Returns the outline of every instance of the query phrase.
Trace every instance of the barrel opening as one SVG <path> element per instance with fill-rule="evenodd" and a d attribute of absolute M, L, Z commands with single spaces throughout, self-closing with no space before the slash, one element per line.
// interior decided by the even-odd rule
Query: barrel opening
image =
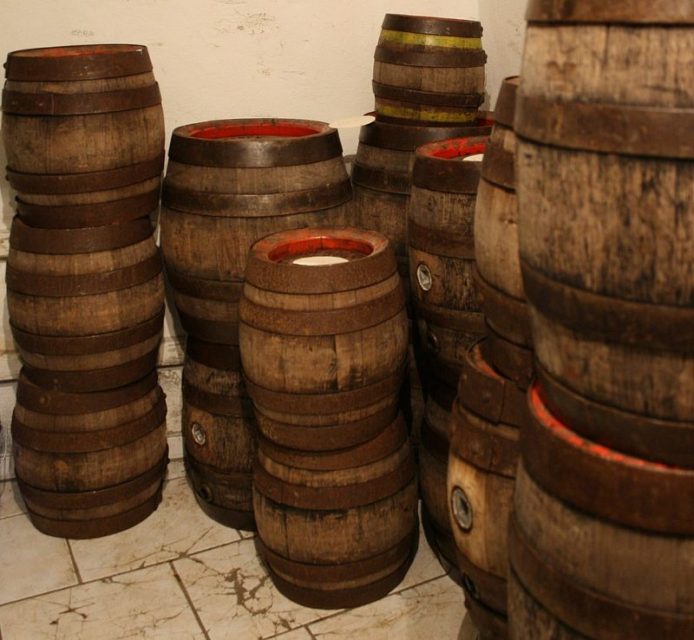
<path fill-rule="evenodd" d="M 268 255 L 269 260 L 273 262 L 290 262 L 301 265 L 303 261 L 304 266 L 318 266 L 306 261 L 307 258 L 323 256 L 335 259 L 333 263 L 353 261 L 367 256 L 373 253 L 374 247 L 367 242 L 351 238 L 321 237 L 313 237 L 284 243 L 273 248 Z"/>
<path fill-rule="evenodd" d="M 464 159 L 472 155 L 484 154 L 486 147 L 486 137 L 485 139 L 465 137 L 467 138 L 456 138 L 428 145 L 421 150 L 423 155 L 430 157 L 451 160 Z"/>
<path fill-rule="evenodd" d="M 118 53 L 143 51 L 144 47 L 140 45 L 120 44 L 95 44 L 93 45 L 79 45 L 52 47 L 29 49 L 14 52 L 10 55 L 17 57 L 34 58 L 62 58 L 83 56 L 110 55 Z"/>
<path fill-rule="evenodd" d="M 266 123 L 256 123 L 210 126 L 192 130 L 189 135 L 193 138 L 204 139 L 225 139 L 234 138 L 265 137 L 296 138 L 316 135 L 322 132 L 320 129 L 304 125 L 293 124 L 288 122 L 268 122 Z"/>

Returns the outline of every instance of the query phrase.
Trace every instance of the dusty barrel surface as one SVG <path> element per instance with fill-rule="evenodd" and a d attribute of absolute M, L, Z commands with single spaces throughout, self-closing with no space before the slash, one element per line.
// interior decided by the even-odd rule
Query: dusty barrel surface
<path fill-rule="evenodd" d="M 516 152 L 516 138 L 512 128 L 519 77 L 504 79 L 495 108 L 495 123 L 484 155 L 475 212 L 474 238 L 478 285 L 483 299 L 482 308 L 485 318 L 488 339 L 484 344 L 487 357 L 497 370 L 523 387 L 528 387 L 533 375 L 533 359 L 529 309 L 525 299 L 520 266 L 518 232 L 518 205 L 515 190 L 515 177 L 514 160 Z"/>
<path fill-rule="evenodd" d="M 471 124 L 477 117 L 477 110 L 484 99 L 486 54 L 482 48 L 482 25 L 476 21 L 393 14 L 386 14 L 374 56 L 373 83 L 376 110 L 379 120 L 430 125 Z"/>
<path fill-rule="evenodd" d="M 188 337 L 183 374 L 183 428 L 184 450 L 187 472 L 195 490 L 197 500 L 203 510 L 216 520 L 235 528 L 254 529 L 251 485 L 257 442 L 252 406 L 243 382 L 239 350 L 236 346 L 207 343 Z"/>
<path fill-rule="evenodd" d="M 40 386 L 66 391 L 94 391 L 123 386 L 145 376 L 154 369 L 163 323 L 164 294 L 161 259 L 154 241 L 152 224 L 147 218 L 116 225 L 79 229 L 42 229 L 28 226 L 17 216 L 12 225 L 6 278 L 8 307 L 13 335 L 25 366 L 24 375 Z"/>
<path fill-rule="evenodd" d="M 246 119 L 203 122 L 179 127 L 173 132 L 162 200 L 161 243 L 168 276 L 174 289 L 174 297 L 184 328 L 195 338 L 215 343 L 238 344 L 238 305 L 249 247 L 258 239 L 276 231 L 311 226 L 343 225 L 347 204 L 351 199 L 351 188 L 342 157 L 342 149 L 337 131 L 320 122 L 299 120 Z"/>
<path fill-rule="evenodd" d="M 518 137 L 518 191 L 520 211 L 520 250 L 525 292 L 532 306 L 532 328 L 540 375 L 550 408 L 585 436 L 607 446 L 649 459 L 692 468 L 694 405 L 691 382 L 694 377 L 694 197 L 694 146 L 689 132 L 694 124 L 694 11 L 688 2 L 659 3 L 635 2 L 615 6 L 598 3 L 531 2 L 515 124 Z"/>
<path fill-rule="evenodd" d="M 394 255 L 385 236 L 376 233 L 344 228 L 298 230 L 274 234 L 255 243 L 250 253 L 240 311 L 240 347 L 247 388 L 254 403 L 260 436 L 258 460 L 254 473 L 254 506 L 261 550 L 276 584 L 287 596 L 305 605 L 321 607 L 357 606 L 382 596 L 403 578 L 416 547 L 417 499 L 415 471 L 405 423 L 398 412 L 398 395 L 406 366 L 408 336 L 404 296 Z"/>
<path fill-rule="evenodd" d="M 147 215 L 157 210 L 164 157 L 164 123 L 159 88 L 154 78 L 147 48 L 141 45 L 119 44 L 102 44 L 29 49 L 9 53 L 5 67 L 6 80 L 2 97 L 2 131 L 8 165 L 7 175 L 11 185 L 18 192 L 17 211 L 26 223 L 37 227 L 54 228 L 90 227 L 123 222 Z"/>
<path fill-rule="evenodd" d="M 460 379 L 457 398 L 452 411 L 451 435 L 447 481 L 447 501 L 450 524 L 455 542 L 458 567 L 463 577 L 467 605 L 476 626 L 490 638 L 506 638 L 506 584 L 508 569 L 508 552 L 507 529 L 512 506 L 516 471 L 519 455 L 519 433 L 528 421 L 525 394 L 511 381 L 499 375 L 485 358 L 483 341 L 469 349 Z"/>
<path fill-rule="evenodd" d="M 691 561 L 694 543 L 694 475 L 690 469 L 663 465 L 628 456 L 585 439 L 557 419 L 548 409 L 543 392 L 536 384 L 530 394 L 531 422 L 522 437 L 523 464 L 519 470 L 510 537 L 509 621 L 511 638 L 686 638 L 694 634 L 694 601 L 691 588 L 694 572 Z"/>
<path fill-rule="evenodd" d="M 45 390 L 20 375 L 12 427 L 16 471 L 20 489 L 33 523 L 41 532 L 61 537 L 86 538 L 108 535 L 132 526 L 147 517 L 158 505 L 167 462 L 165 396 L 156 381 L 156 374 L 152 373 L 140 381 L 114 390 L 84 394 Z"/>

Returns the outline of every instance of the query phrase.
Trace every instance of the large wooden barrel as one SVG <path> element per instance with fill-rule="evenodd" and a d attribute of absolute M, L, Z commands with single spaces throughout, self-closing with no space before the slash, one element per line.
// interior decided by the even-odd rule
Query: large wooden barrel
<path fill-rule="evenodd" d="M 29 226 L 16 216 L 12 226 L 6 278 L 8 307 L 13 334 L 20 354 L 25 363 L 24 376 L 43 387 L 66 391 L 95 391 L 123 386 L 143 377 L 154 369 L 163 323 L 164 293 L 161 260 L 154 242 L 153 229 L 149 219 L 145 218 L 121 224 L 79 229 L 42 229 Z"/>
<path fill-rule="evenodd" d="M 653 3 L 646 0 L 616 5 L 597 2 L 531 2 L 515 124 L 519 138 L 518 155 L 519 235 L 524 288 L 533 309 L 532 325 L 539 372 L 550 408 L 587 438 L 632 455 L 691 468 L 694 464 L 694 249 L 692 221 L 694 217 L 694 141 L 690 133 L 694 124 L 694 8 L 689 2 Z"/>
<path fill-rule="evenodd" d="M 20 373 L 12 429 L 16 472 L 21 493 L 33 524 L 42 532 L 60 537 L 89 538 L 111 534 L 134 525 L 149 515 L 158 506 L 167 460 L 165 397 L 153 372 L 141 380 L 115 390 L 78 394 L 47 390 L 37 386 Z"/>
<path fill-rule="evenodd" d="M 506 584 L 508 569 L 508 552 L 507 529 L 512 506 L 516 469 L 519 456 L 519 431 L 529 422 L 525 394 L 511 381 L 498 374 L 484 357 L 484 340 L 468 351 L 459 383 L 458 394 L 452 413 L 450 452 L 448 460 L 447 493 L 448 512 L 455 544 L 458 568 L 462 574 L 467 606 L 474 622 L 485 638 L 506 638 Z"/>
<path fill-rule="evenodd" d="M 168 276 L 174 289 L 174 297 L 184 327 L 191 336 L 214 343 L 238 344 L 238 305 L 249 247 L 258 239 L 276 231 L 311 226 L 330 226 L 344 224 L 346 207 L 351 198 L 351 188 L 342 157 L 342 149 L 337 131 L 320 122 L 299 120 L 247 119 L 204 122 L 179 127 L 173 131 L 162 202 L 161 243 Z"/>
<path fill-rule="evenodd" d="M 125 44 L 103 44 L 42 48 L 10 52 L 5 65 L 6 80 L 2 98 L 2 129 L 10 184 L 18 192 L 17 211 L 24 222 L 35 227 L 58 228 L 91 227 L 125 222 L 157 211 L 164 149 L 164 125 L 160 93 L 152 73 L 152 66 L 145 46 Z"/>
<path fill-rule="evenodd" d="M 531 423 L 522 436 L 523 465 L 519 469 L 510 537 L 509 634 L 514 640 L 559 638 L 564 639 L 658 638 L 677 639 L 694 637 L 694 563 L 694 471 L 627 456 L 583 438 L 551 414 L 544 400 L 544 393 L 536 384 L 529 396 Z"/>
<path fill-rule="evenodd" d="M 488 337 L 484 344 L 487 360 L 506 377 L 527 388 L 533 376 L 533 359 L 529 312 L 525 298 L 521 274 L 518 241 L 518 205 L 515 190 L 514 158 L 516 151 L 516 140 L 513 128 L 515 101 L 519 80 L 517 76 L 503 80 L 495 108 L 495 122 L 483 160 L 475 212 L 474 237 L 478 285 L 482 296 L 482 305 Z"/>
<path fill-rule="evenodd" d="M 255 530 L 252 502 L 252 474 L 256 451 L 256 431 L 251 402 L 245 391 L 242 375 L 239 350 L 237 346 L 206 343 L 189 337 L 187 341 L 183 377 L 182 400 L 184 453 L 187 471 L 201 508 L 214 519 L 234 528 Z"/>
<path fill-rule="evenodd" d="M 482 25 L 475 21 L 392 14 L 386 14 L 374 56 L 373 89 L 375 96 L 375 108 L 379 119 L 415 124 L 436 125 L 459 125 L 474 122 L 478 116 L 477 110 L 484 99 L 486 55 L 481 44 Z"/>

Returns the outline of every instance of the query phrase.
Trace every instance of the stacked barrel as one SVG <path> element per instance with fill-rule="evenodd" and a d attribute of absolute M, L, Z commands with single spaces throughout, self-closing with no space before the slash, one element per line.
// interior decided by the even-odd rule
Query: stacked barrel
<path fill-rule="evenodd" d="M 455 543 L 455 552 L 466 595 L 466 603 L 474 622 L 485 638 L 506 638 L 508 554 L 507 532 L 519 452 L 519 432 L 529 420 L 525 396 L 533 371 L 528 306 L 525 301 L 518 253 L 518 208 L 515 190 L 514 161 L 516 142 L 512 127 L 518 78 L 508 78 L 503 83 L 495 106 L 495 124 L 486 147 L 474 215 L 475 282 L 482 299 L 483 322 L 486 338 L 469 348 L 462 358 L 462 369 L 449 427 L 451 438 L 448 472 L 447 504 Z"/>
<path fill-rule="evenodd" d="M 53 535 L 80 538 L 109 534 L 139 522 L 158 506 L 167 460 L 164 395 L 158 385 L 155 367 L 165 308 L 162 268 L 149 215 L 157 211 L 163 158 L 164 127 L 160 96 L 146 47 L 131 45 L 94 45 L 17 51 L 8 55 L 2 103 L 4 140 L 10 183 L 17 193 L 17 214 L 12 225 L 7 271 L 7 298 L 13 336 L 24 365 L 19 380 L 12 426 L 17 478 L 32 521 L 43 532 Z"/>
<path fill-rule="evenodd" d="M 254 403 L 259 432 L 258 459 L 254 474 L 254 506 L 259 535 L 258 546 L 277 587 L 290 598 L 307 606 L 326 608 L 356 607 L 381 597 L 402 580 L 416 551 L 418 528 L 416 474 L 406 426 L 399 409 L 398 399 L 407 360 L 408 328 L 404 294 L 391 245 L 382 234 L 349 228 L 318 229 L 313 228 L 277 233 L 256 242 L 249 256 L 241 305 L 240 346 L 247 386 Z"/>
<path fill-rule="evenodd" d="M 164 189 L 160 240 L 178 314 L 188 335 L 183 378 L 183 432 L 187 470 L 201 507 L 212 517 L 228 525 L 246 529 L 254 528 L 251 490 L 253 462 L 256 456 L 256 431 L 251 405 L 243 383 L 239 350 L 239 308 L 247 256 L 253 242 L 275 231 L 309 226 L 342 224 L 352 191 L 344 164 L 338 133 L 324 123 L 300 120 L 241 119 L 204 122 L 178 127 L 172 135 Z"/>
<path fill-rule="evenodd" d="M 479 292 L 474 279 L 474 212 L 486 137 L 453 139 L 421 146 L 416 152 L 408 223 L 410 231 L 409 258 L 413 310 L 422 343 L 419 367 L 426 385 L 427 393 L 419 454 L 423 522 L 431 545 L 449 564 L 455 564 L 455 550 L 449 520 L 446 495 L 446 474 L 450 436 L 450 414 L 462 365 L 469 347 L 483 335 L 484 329 Z"/>
<path fill-rule="evenodd" d="M 690 2 L 633 2 L 628 6 L 592 2 L 531 2 L 517 112 L 520 251 L 524 282 L 531 309 L 538 379 L 529 396 L 531 421 L 521 440 L 522 464 L 519 471 L 510 541 L 509 625 L 512 638 L 686 638 L 694 635 L 694 564 L 694 297 L 693 293 L 694 147 L 691 131 L 694 120 L 694 13 Z"/>

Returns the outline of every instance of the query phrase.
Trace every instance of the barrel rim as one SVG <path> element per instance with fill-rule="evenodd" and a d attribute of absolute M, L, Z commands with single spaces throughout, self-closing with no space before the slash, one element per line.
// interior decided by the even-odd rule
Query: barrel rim
<path fill-rule="evenodd" d="M 525 17 L 529 23 L 557 22 L 562 23 L 619 24 L 694 24 L 694 8 L 689 0 L 622 0 L 618 2 L 604 2 L 600 0 L 584 0 L 577 2 L 573 0 L 529 0 Z"/>
<path fill-rule="evenodd" d="M 448 192 L 471 195 L 476 194 L 481 174 L 482 161 L 459 161 L 460 158 L 485 152 L 488 140 L 488 136 L 468 136 L 429 143 L 416 148 L 413 170 L 413 185 L 435 191 Z"/>
<path fill-rule="evenodd" d="M 496 123 L 500 124 L 513 129 L 513 124 L 517 94 L 520 84 L 521 79 L 519 75 L 505 77 L 502 82 L 495 106 L 494 113 Z"/>
<path fill-rule="evenodd" d="M 432 35 L 445 35 L 475 37 L 481 37 L 484 31 L 481 22 L 467 19 L 401 14 L 386 13 L 382 25 L 382 29 L 401 31 L 407 31 Z"/>

